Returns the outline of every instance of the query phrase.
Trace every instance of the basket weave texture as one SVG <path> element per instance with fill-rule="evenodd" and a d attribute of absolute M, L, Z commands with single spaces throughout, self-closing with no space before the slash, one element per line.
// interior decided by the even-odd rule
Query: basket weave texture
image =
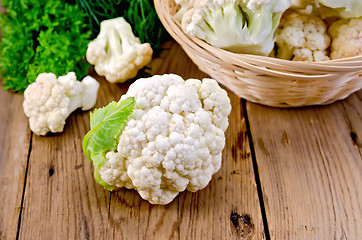
<path fill-rule="evenodd" d="M 177 7 L 173 0 L 154 0 L 156 11 L 162 23 L 171 36 L 179 43 L 186 53 L 199 68 L 199 69 L 218 81 L 240 97 L 260 104 L 277 107 L 296 107 L 314 105 L 321 105 L 328 104 L 347 97 L 352 93 L 362 88 L 362 56 L 319 62 L 309 62 L 291 61 L 268 57 L 244 54 L 238 54 L 230 52 L 214 47 L 199 39 L 184 33 L 180 25 L 172 16 L 176 11 Z"/>

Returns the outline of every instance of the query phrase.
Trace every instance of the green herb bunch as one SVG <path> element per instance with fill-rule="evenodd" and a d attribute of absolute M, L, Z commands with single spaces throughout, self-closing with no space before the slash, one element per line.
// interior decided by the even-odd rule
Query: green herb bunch
<path fill-rule="evenodd" d="M 157 49 L 161 43 L 165 41 L 169 36 L 159 19 L 155 10 L 153 0 L 110 0 L 106 1 L 102 0 L 76 0 L 78 3 L 88 15 L 90 26 L 91 26 L 94 38 L 98 35 L 100 28 L 100 23 L 104 20 L 113 18 L 122 17 L 129 23 L 131 24 L 133 32 L 140 40 L 143 43 L 147 42 L 151 44 L 152 48 Z"/>
<path fill-rule="evenodd" d="M 45 72 L 51 72 L 57 75 L 64 75 L 71 71 L 75 72 L 79 79 L 86 75 L 90 65 L 84 60 L 86 49 L 91 36 L 91 32 L 87 23 L 87 15 L 82 11 L 78 5 L 72 5 L 60 0 L 3 0 L 3 5 L 6 11 L 0 15 L 0 25 L 3 36 L 0 43 L 0 70 L 3 81 L 4 89 L 23 92 L 30 83 L 34 82 L 38 74 Z"/>

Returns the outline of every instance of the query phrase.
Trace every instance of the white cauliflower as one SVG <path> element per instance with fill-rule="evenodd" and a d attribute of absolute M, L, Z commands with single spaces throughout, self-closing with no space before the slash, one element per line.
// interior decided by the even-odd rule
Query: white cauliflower
<path fill-rule="evenodd" d="M 186 189 L 192 192 L 205 188 L 211 179 L 212 175 L 218 171 L 221 165 L 222 153 L 225 143 L 224 133 L 228 126 L 228 116 L 231 110 L 230 101 L 225 90 L 220 87 L 215 80 L 211 79 L 196 80 L 192 79 L 185 81 L 179 76 L 171 74 L 169 75 L 157 75 L 150 78 L 139 79 L 131 85 L 127 93 L 121 97 L 120 106 L 133 97 L 135 105 L 113 149 L 106 151 L 101 150 L 103 156 L 99 155 L 92 145 L 99 141 L 93 140 L 92 135 L 85 137 L 83 148 L 85 153 L 95 163 L 95 178 L 108 190 L 124 187 L 137 190 L 142 197 L 154 204 L 169 204 L 178 194 Z M 104 109 L 108 114 L 110 109 Z M 104 136 L 104 132 L 100 135 Z"/>
<path fill-rule="evenodd" d="M 152 58 L 153 51 L 149 43 L 145 43 L 141 44 L 139 39 L 134 35 L 130 24 L 121 17 L 113 19 L 101 21 L 100 32 L 96 39 L 95 39 L 88 44 L 86 55 L 87 61 L 95 66 L 95 70 L 99 76 L 104 76 L 110 82 L 114 83 L 117 82 L 124 82 L 129 79 L 133 78 L 137 75 L 138 71 L 148 64 Z"/>
<path fill-rule="evenodd" d="M 204 40 L 213 46 L 237 53 L 255 54 L 268 56 L 274 47 L 274 32 L 284 11 L 291 5 L 290 0 L 200 0 L 196 0 L 193 5 L 182 17 L 182 30 L 186 33 Z"/>
<path fill-rule="evenodd" d="M 96 80 L 89 76 L 85 77 L 82 82 L 76 81 L 76 76 L 74 72 L 71 72 L 64 76 L 61 76 L 57 79 L 56 75 L 52 73 L 42 73 L 38 75 L 35 82 L 28 86 L 24 93 L 24 99 L 23 106 L 25 114 L 29 119 L 30 128 L 36 135 L 45 135 L 50 131 L 54 133 L 58 132 L 62 132 L 67 118 L 72 112 L 78 108 L 82 108 L 82 110 L 89 110 L 95 105 L 99 84 Z"/>
<path fill-rule="evenodd" d="M 276 31 L 277 57 L 288 60 L 315 62 L 329 60 L 326 49 L 330 46 L 330 38 L 326 32 L 327 28 L 325 23 L 320 17 L 312 15 L 306 15 L 295 12 L 290 12 L 282 17 L 279 27 Z"/>
<path fill-rule="evenodd" d="M 175 3 L 179 5 L 179 9 L 177 11 L 174 15 L 174 18 L 179 22 L 183 21 L 182 20 L 182 18 L 186 11 L 193 7 L 195 1 L 196 2 L 199 0 L 175 0 Z"/>
<path fill-rule="evenodd" d="M 331 50 L 331 56 L 330 54 L 331 59 L 336 59 L 357 56 L 362 54 L 362 17 L 358 18 L 342 19 L 332 24 L 328 31 L 329 35 L 332 37 Z"/>

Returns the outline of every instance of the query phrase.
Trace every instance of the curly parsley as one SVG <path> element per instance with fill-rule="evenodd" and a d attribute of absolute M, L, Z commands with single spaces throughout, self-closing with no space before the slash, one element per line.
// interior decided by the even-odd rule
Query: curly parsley
<path fill-rule="evenodd" d="M 37 74 L 44 72 L 51 72 L 57 75 L 64 75 L 73 70 L 79 79 L 86 75 L 90 65 L 84 61 L 84 57 L 91 34 L 87 20 L 87 15 L 82 11 L 78 5 L 72 5 L 59 0 L 3 0 L 3 5 L 6 10 L 0 16 L 0 25 L 3 36 L 0 43 L 0 70 L 5 90 L 11 90 L 20 92 L 24 92 L 28 85 L 35 81 Z"/>

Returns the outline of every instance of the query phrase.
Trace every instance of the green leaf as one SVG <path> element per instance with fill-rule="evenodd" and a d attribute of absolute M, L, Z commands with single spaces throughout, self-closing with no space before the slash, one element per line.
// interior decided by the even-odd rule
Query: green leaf
<path fill-rule="evenodd" d="M 115 151 L 118 144 L 118 139 L 124 128 L 130 115 L 132 112 L 135 105 L 135 101 L 133 97 L 130 97 L 118 103 L 114 101 L 109 104 L 105 107 L 98 109 L 90 113 L 90 124 L 91 130 L 86 135 L 83 140 L 83 150 L 88 159 L 92 161 L 95 168 L 95 173 L 94 173 L 96 181 L 109 190 L 113 187 L 105 183 L 100 177 L 98 171 L 100 167 L 104 164 L 105 156 L 108 151 Z"/>

